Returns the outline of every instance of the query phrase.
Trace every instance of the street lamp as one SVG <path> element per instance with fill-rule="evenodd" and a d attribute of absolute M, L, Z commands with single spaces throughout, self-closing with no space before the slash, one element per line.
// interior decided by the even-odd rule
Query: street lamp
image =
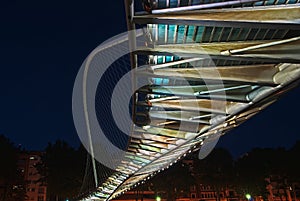
<path fill-rule="evenodd" d="M 245 196 L 248 200 L 251 200 L 251 195 L 247 193 Z"/>

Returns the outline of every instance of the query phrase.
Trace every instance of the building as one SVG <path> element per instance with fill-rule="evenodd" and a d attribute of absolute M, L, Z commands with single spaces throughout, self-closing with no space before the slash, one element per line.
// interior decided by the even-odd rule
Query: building
<path fill-rule="evenodd" d="M 226 187 L 224 186 L 217 190 L 213 186 L 209 185 L 199 184 L 190 187 L 190 197 L 184 197 L 176 199 L 176 201 L 236 201 L 243 200 L 237 193 L 234 188 Z"/>
<path fill-rule="evenodd" d="M 165 199 L 160 199 L 160 196 L 156 193 L 153 191 L 148 191 L 150 190 L 144 191 L 137 190 L 133 190 L 125 193 L 123 195 L 116 199 L 113 200 L 116 201 L 136 201 L 140 200 L 145 201 L 165 201 Z M 157 200 L 158 196 L 159 198 L 159 200 Z"/>
<path fill-rule="evenodd" d="M 182 193 L 178 193 L 178 195 L 175 199 L 177 200 L 175 201 L 236 201 L 243 200 L 245 199 L 241 199 L 233 188 L 224 187 L 218 191 L 211 186 L 209 185 L 198 184 L 196 185 L 191 186 L 189 196 L 185 196 L 188 194 Z M 163 191 L 158 192 L 152 191 L 141 191 L 133 190 L 127 192 L 118 198 L 113 200 L 116 201 L 139 201 L 137 200 L 146 201 L 165 201 L 167 200 L 167 196 L 166 192 L 161 192 Z"/>
<path fill-rule="evenodd" d="M 267 183 L 266 190 L 267 188 L 268 196 L 268 201 L 299 201 L 300 199 L 300 183 L 296 181 L 290 181 L 284 177 L 279 175 L 270 175 L 269 177 L 265 179 Z"/>
<path fill-rule="evenodd" d="M 25 196 L 24 200 L 33 201 L 46 201 L 47 185 L 46 187 L 45 182 L 41 181 L 42 178 L 37 169 L 37 165 L 41 163 L 41 157 L 43 153 L 41 152 L 20 152 L 18 156 L 18 170 L 22 175 L 24 179 L 25 192 Z"/>

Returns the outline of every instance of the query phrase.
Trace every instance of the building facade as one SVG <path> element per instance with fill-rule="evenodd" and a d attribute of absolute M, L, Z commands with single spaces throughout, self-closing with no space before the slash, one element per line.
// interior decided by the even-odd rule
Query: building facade
<path fill-rule="evenodd" d="M 29 201 L 46 201 L 47 186 L 46 185 L 41 179 L 42 179 L 41 175 L 38 172 L 37 167 L 41 162 L 42 152 L 21 152 L 18 157 L 18 171 L 20 171 L 23 176 L 24 180 L 25 192 L 25 196 L 24 200 Z"/>
<path fill-rule="evenodd" d="M 278 175 L 270 175 L 269 177 L 265 179 L 267 183 L 266 190 L 267 188 L 268 196 L 268 201 L 299 201 L 300 199 L 300 182 L 296 181 L 289 180 L 282 176 Z"/>

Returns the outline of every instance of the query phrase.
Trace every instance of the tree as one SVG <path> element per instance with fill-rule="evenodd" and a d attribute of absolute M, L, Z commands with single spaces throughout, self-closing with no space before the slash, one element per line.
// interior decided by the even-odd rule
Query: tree
<path fill-rule="evenodd" d="M 0 135 L 0 157 L 3 162 L 1 163 L 0 168 L 0 183 L 3 187 L 3 189 L 0 189 L 0 200 L 6 201 L 13 200 L 13 186 L 16 180 L 17 176 L 17 154 L 16 149 L 9 139 L 2 135 Z"/>
<path fill-rule="evenodd" d="M 297 141 L 295 144 L 287 153 L 288 162 L 285 165 L 285 166 L 288 170 L 288 177 L 291 179 L 289 180 L 300 182 L 300 165 L 298 161 L 300 154 L 300 141 Z"/>
<path fill-rule="evenodd" d="M 38 165 L 37 169 L 43 177 L 43 181 L 47 183 L 47 195 L 50 201 L 57 201 L 69 199 L 76 196 L 79 193 L 83 178 L 85 162 L 85 153 L 82 153 L 82 149 L 77 150 L 71 147 L 65 142 L 58 140 L 53 144 L 49 143 L 45 151 L 45 154 L 42 158 L 42 163 Z"/>
<path fill-rule="evenodd" d="M 176 199 L 179 195 L 183 195 L 189 192 L 191 186 L 195 184 L 195 180 L 192 176 L 188 166 L 181 162 L 178 162 L 167 170 L 155 176 L 149 183 L 151 183 L 153 187 L 151 188 L 157 192 L 165 192 L 167 200 L 170 201 L 176 200 Z"/>
<path fill-rule="evenodd" d="M 233 163 L 234 165 L 233 159 L 230 153 L 226 150 L 222 148 L 215 148 L 205 159 L 201 160 L 195 160 L 194 170 L 196 179 L 198 183 L 200 183 L 211 186 L 215 189 L 216 193 L 216 196 L 217 200 L 220 200 L 220 193 L 223 188 L 232 184 L 233 176 L 234 178 L 233 169 Z"/>
<path fill-rule="evenodd" d="M 282 176 L 286 175 L 288 170 L 287 167 L 287 156 L 286 158 L 287 153 L 285 149 L 281 148 L 274 149 L 268 148 L 256 148 L 237 160 L 236 164 L 237 180 L 238 185 L 240 188 L 240 192 L 244 194 L 249 193 L 255 196 L 264 195 L 266 194 L 265 183 L 265 179 L 271 175 L 275 175 L 277 174 Z"/>

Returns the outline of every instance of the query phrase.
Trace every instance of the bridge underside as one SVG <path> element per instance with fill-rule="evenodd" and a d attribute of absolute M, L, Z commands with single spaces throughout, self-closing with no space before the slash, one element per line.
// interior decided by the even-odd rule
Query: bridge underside
<path fill-rule="evenodd" d="M 150 81 L 148 85 L 138 90 L 135 95 L 135 105 L 134 118 L 137 124 L 133 129 L 125 158 L 114 173 L 83 200 L 110 200 L 146 181 L 156 174 L 172 165 L 189 153 L 216 142 L 218 138 L 245 121 L 274 102 L 284 93 L 297 86 L 300 79 L 300 15 L 299 0 L 234 1 L 202 0 L 166 0 L 144 1 L 144 7 L 148 12 L 134 12 L 133 2 L 127 0 L 126 7 L 129 30 L 135 30 L 136 26 L 143 27 L 145 40 L 144 46 L 136 46 L 135 36 L 130 38 L 130 42 L 135 51 L 131 55 L 132 68 L 138 68 L 134 78 L 136 82 L 141 79 Z M 139 68 L 138 58 L 147 56 L 147 65 Z"/>

